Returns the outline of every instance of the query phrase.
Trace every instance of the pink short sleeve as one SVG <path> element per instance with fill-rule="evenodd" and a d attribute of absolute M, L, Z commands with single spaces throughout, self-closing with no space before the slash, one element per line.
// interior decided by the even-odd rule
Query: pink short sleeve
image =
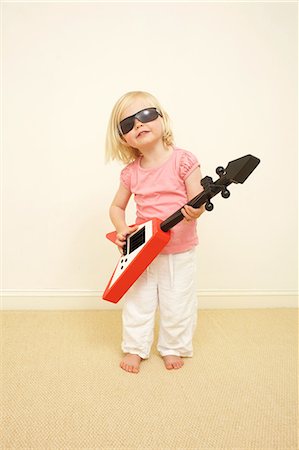
<path fill-rule="evenodd" d="M 130 166 L 126 166 L 121 172 L 120 176 L 120 180 L 123 185 L 124 185 L 127 190 L 131 191 L 131 175 Z"/>
<path fill-rule="evenodd" d="M 198 167 L 200 166 L 198 161 L 196 157 L 192 153 L 188 151 L 184 151 L 181 157 L 180 162 L 180 177 L 184 180 Z"/>

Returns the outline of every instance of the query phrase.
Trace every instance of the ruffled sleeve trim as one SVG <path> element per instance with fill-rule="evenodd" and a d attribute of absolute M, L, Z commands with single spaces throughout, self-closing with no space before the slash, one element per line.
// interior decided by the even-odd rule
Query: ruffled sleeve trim
<path fill-rule="evenodd" d="M 123 169 L 122 170 L 120 176 L 120 180 L 123 185 L 124 185 L 127 190 L 131 191 L 131 175 L 130 164 Z"/>
<path fill-rule="evenodd" d="M 180 164 L 180 177 L 185 181 L 188 176 L 197 168 L 201 166 L 200 165 L 195 155 L 188 151 L 184 151 L 181 157 Z"/>

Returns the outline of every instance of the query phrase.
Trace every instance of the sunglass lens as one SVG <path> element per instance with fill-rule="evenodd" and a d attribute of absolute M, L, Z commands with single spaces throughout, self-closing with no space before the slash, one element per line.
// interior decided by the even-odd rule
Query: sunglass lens
<path fill-rule="evenodd" d="M 149 108 L 147 109 L 141 111 L 141 112 L 136 114 L 136 118 L 141 121 L 139 122 L 146 123 L 154 120 L 158 118 L 158 113 L 156 109 L 154 108 Z"/>
<path fill-rule="evenodd" d="M 129 117 L 120 122 L 120 126 L 122 134 L 126 134 L 132 130 L 134 126 L 135 117 Z"/>

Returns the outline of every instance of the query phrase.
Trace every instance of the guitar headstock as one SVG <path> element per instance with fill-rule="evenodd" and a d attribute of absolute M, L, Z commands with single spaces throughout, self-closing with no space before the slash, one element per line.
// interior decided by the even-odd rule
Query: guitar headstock
<path fill-rule="evenodd" d="M 199 203 L 204 201 L 206 210 L 211 211 L 213 210 L 213 205 L 210 200 L 214 196 L 221 192 L 222 198 L 227 198 L 231 195 L 227 188 L 232 183 L 244 183 L 260 162 L 261 160 L 251 155 L 246 155 L 228 163 L 226 170 L 222 167 L 217 167 L 216 172 L 219 177 L 214 183 L 212 178 L 208 176 L 202 179 L 201 183 L 204 189 L 204 190 L 200 197 L 192 200 L 189 204 L 192 202 L 192 206 L 201 204 Z"/>
<path fill-rule="evenodd" d="M 247 155 L 232 161 L 228 163 L 227 167 L 225 170 L 225 176 L 228 181 L 235 183 L 244 183 L 246 180 L 255 169 L 261 160 L 251 155 Z"/>

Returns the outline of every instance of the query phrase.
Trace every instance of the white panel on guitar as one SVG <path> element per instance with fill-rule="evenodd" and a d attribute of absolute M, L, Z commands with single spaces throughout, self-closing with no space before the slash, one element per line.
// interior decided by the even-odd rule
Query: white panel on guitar
<path fill-rule="evenodd" d="M 153 233 L 153 221 L 151 220 L 144 223 L 139 226 L 139 227 L 135 232 L 128 236 L 127 241 L 126 248 L 124 249 L 124 253 L 120 259 L 116 268 L 112 279 L 110 283 L 110 287 L 114 283 L 132 262 L 146 244 L 152 237 Z"/>

